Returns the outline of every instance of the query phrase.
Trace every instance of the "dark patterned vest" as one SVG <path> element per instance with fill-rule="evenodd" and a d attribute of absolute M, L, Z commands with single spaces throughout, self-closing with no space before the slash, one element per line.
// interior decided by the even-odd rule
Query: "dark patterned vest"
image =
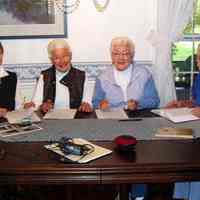
<path fill-rule="evenodd" d="M 15 98 L 16 92 L 17 78 L 16 73 L 7 71 L 9 74 L 8 76 L 0 78 L 0 107 L 6 108 L 10 111 L 14 110 L 15 108 Z"/>
<path fill-rule="evenodd" d="M 79 70 L 75 68 L 71 67 L 71 68 L 67 75 L 64 76 L 59 82 L 67 87 L 68 87 L 69 91 L 70 104 L 70 108 L 78 108 L 81 104 L 83 95 L 83 91 L 85 78 L 85 72 Z M 44 83 L 43 102 L 47 102 L 45 101 L 50 100 L 54 103 L 55 102 L 56 86 L 56 71 L 54 65 L 46 70 L 42 71 Z"/>

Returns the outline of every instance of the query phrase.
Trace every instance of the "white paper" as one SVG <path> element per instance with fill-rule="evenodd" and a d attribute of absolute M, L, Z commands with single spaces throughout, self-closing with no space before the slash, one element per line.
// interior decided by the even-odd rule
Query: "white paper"
<path fill-rule="evenodd" d="M 96 114 L 98 119 L 128 119 L 128 117 L 125 112 L 125 111 L 121 109 L 115 110 L 109 110 L 107 111 L 99 110 L 100 109 L 96 110 Z"/>
<path fill-rule="evenodd" d="M 76 111 L 76 109 L 53 109 L 51 110 L 47 113 L 45 114 L 44 119 L 73 119 L 75 115 Z"/>
<path fill-rule="evenodd" d="M 88 141 L 81 138 L 73 138 L 73 142 L 75 142 L 77 144 L 88 144 L 94 147 L 94 151 L 93 151 L 87 155 L 83 157 L 81 156 L 69 154 L 67 155 L 63 154 L 63 152 L 61 151 L 58 143 L 56 143 L 49 145 L 45 145 L 44 147 L 56 153 L 69 159 L 73 161 L 75 161 L 79 163 L 86 163 L 95 159 L 99 158 L 108 154 L 112 153 L 112 151 L 108 149 L 104 148 L 89 142 Z"/>
<path fill-rule="evenodd" d="M 31 111 L 32 110 L 23 109 L 19 109 L 21 110 L 17 110 L 10 112 L 7 113 L 6 116 L 7 119 L 10 124 L 17 124 L 21 123 L 25 120 L 30 120 L 30 122 L 40 122 L 41 120 L 37 115 L 36 113 Z"/>
<path fill-rule="evenodd" d="M 197 117 L 191 113 L 192 109 L 193 108 L 189 108 L 183 107 L 185 108 L 180 108 L 164 109 L 158 109 L 150 111 L 152 112 L 159 115 L 172 121 L 176 123 L 180 122 L 184 122 L 189 121 L 196 120 L 200 119 L 200 118 Z"/>

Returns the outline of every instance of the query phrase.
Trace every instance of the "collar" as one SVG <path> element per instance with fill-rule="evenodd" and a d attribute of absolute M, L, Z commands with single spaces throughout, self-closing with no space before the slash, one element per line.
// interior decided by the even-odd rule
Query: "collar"
<path fill-rule="evenodd" d="M 1 78 L 5 77 L 9 75 L 7 71 L 6 71 L 2 65 L 0 67 L 0 78 Z"/>
<path fill-rule="evenodd" d="M 107 80 L 111 82 L 112 83 L 114 84 L 112 85 L 120 86 L 116 83 L 114 75 L 114 70 L 116 70 L 114 65 L 113 64 L 110 70 L 109 74 L 107 78 Z M 130 70 L 131 76 L 132 78 L 133 74 L 134 66 L 135 65 L 133 61 L 132 65 L 131 63 L 126 70 Z M 132 79 L 131 78 L 129 83 L 131 83 Z"/>
<path fill-rule="evenodd" d="M 130 64 L 125 70 L 121 71 L 117 70 L 114 66 L 113 72 L 117 75 L 127 76 L 128 75 L 132 72 L 132 64 Z"/>
<path fill-rule="evenodd" d="M 61 72 L 56 69 L 55 68 L 56 76 L 60 79 L 61 79 L 68 74 L 71 68 L 70 66 L 70 69 L 64 72 Z"/>

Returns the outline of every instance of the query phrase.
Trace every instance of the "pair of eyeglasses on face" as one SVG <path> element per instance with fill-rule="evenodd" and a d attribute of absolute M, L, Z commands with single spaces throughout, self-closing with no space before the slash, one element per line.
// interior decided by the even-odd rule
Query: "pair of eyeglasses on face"
<path fill-rule="evenodd" d="M 119 56 L 123 57 L 127 57 L 126 58 L 130 56 L 130 53 L 128 52 L 123 52 L 125 53 L 119 52 L 112 52 L 112 55 L 115 57 L 121 57 Z"/>

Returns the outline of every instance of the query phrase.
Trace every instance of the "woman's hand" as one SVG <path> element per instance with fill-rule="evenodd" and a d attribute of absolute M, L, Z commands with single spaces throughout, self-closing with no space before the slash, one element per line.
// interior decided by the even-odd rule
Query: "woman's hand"
<path fill-rule="evenodd" d="M 1 108 L 0 106 L 0 117 L 5 117 L 8 111 L 6 108 Z"/>

